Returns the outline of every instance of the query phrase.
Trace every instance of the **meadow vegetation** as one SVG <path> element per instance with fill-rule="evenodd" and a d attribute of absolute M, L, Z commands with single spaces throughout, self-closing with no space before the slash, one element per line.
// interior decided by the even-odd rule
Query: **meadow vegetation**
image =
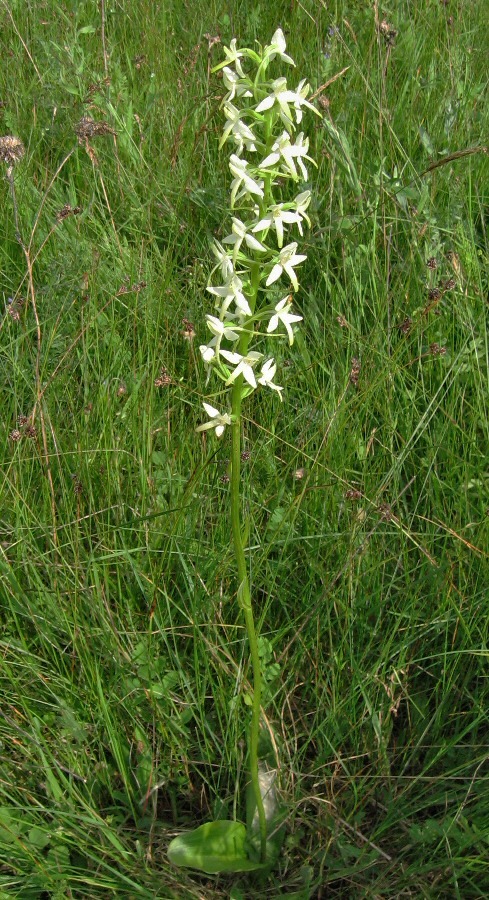
<path fill-rule="evenodd" d="M 0 136 L 17 137 L 24 147 L 0 140 L 0 610 L 0 897 L 39 900 L 67 898 L 313 898 L 486 897 L 489 893 L 489 768 L 488 683 L 489 595 L 488 85 L 486 0 L 404 0 L 383 4 L 361 0 L 164 0 L 1 0 Z M 293 347 L 279 350 L 284 401 L 259 390 L 246 402 L 243 465 L 251 579 L 266 681 L 263 716 L 274 746 L 288 818 L 280 864 L 267 876 L 210 877 L 176 871 L 165 854 L 177 832 L 213 818 L 243 817 L 249 664 L 236 590 L 229 520 L 229 442 L 196 431 L 209 390 L 198 346 L 207 339 L 204 317 L 213 307 L 206 286 L 214 262 L 208 245 L 229 231 L 227 150 L 220 152 L 222 81 L 209 70 L 222 59 L 222 44 L 266 42 L 281 25 L 300 77 L 310 81 L 321 118 L 310 115 L 312 219 L 295 307 L 303 319 Z"/>

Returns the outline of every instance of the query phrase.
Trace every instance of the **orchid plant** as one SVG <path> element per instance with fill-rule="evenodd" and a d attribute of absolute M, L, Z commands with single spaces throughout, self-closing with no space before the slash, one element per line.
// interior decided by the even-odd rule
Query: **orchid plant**
<path fill-rule="evenodd" d="M 209 872 L 242 871 L 266 867 L 269 846 L 264 793 L 261 786 L 258 750 L 262 686 L 262 677 L 241 520 L 240 467 L 241 461 L 242 401 L 259 388 L 271 389 L 282 400 L 283 387 L 275 382 L 277 367 L 274 357 L 266 352 L 266 343 L 283 337 L 292 346 L 295 326 L 303 318 L 293 311 L 292 300 L 299 287 L 297 268 L 305 261 L 307 255 L 298 252 L 297 232 L 302 238 L 304 225 L 311 226 L 307 211 L 311 200 L 311 192 L 300 187 L 308 179 L 309 143 L 303 131 L 297 133 L 305 110 L 317 111 L 307 99 L 310 87 L 303 79 L 291 90 L 285 77 L 269 79 L 269 66 L 277 60 L 292 68 L 296 63 L 287 55 L 284 34 L 279 27 L 266 47 L 238 48 L 236 38 L 224 50 L 225 60 L 212 71 L 221 71 L 226 94 L 221 105 L 226 119 L 219 146 L 232 145 L 229 158 L 231 231 L 221 242 L 214 240 L 212 248 L 216 261 L 207 290 L 215 299 L 214 313 L 205 316 L 210 338 L 199 350 L 210 378 L 212 372 L 223 384 L 221 410 L 204 401 L 207 421 L 197 427 L 198 432 L 214 431 L 219 439 L 229 427 L 231 431 L 231 464 L 230 497 L 232 535 L 238 573 L 238 601 L 244 616 L 250 651 L 253 676 L 253 693 L 249 742 L 249 764 L 253 814 L 248 829 L 240 822 L 214 821 L 173 839 L 168 850 L 172 862 Z M 258 823 L 259 859 L 253 859 L 252 833 Z"/>

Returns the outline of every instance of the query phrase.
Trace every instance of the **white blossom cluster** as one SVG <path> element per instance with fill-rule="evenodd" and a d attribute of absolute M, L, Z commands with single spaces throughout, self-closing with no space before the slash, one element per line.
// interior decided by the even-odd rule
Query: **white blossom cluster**
<path fill-rule="evenodd" d="M 220 377 L 226 387 L 230 387 L 240 378 L 243 398 L 261 385 L 271 388 L 281 396 L 282 387 L 274 382 L 277 367 L 274 359 L 250 348 L 252 338 L 283 331 L 291 345 L 293 341 L 293 325 L 303 318 L 291 311 L 292 301 L 290 286 L 296 292 L 299 286 L 296 269 L 307 257 L 297 253 L 298 243 L 285 235 L 295 227 L 302 238 L 304 223 L 311 226 L 307 211 L 311 198 L 310 190 L 299 191 L 293 200 L 282 200 L 283 195 L 291 197 L 290 186 L 308 180 L 307 162 L 315 163 L 308 155 L 309 141 L 302 131 L 296 135 L 305 107 L 317 111 L 306 99 L 310 89 L 303 79 L 295 90 L 289 89 L 285 77 L 267 80 L 267 69 L 274 58 L 294 67 L 294 61 L 285 53 L 286 43 L 282 30 L 278 28 L 269 44 L 257 52 L 249 48 L 237 48 L 235 39 L 224 50 L 226 59 L 214 71 L 222 69 L 224 85 L 227 91 L 222 104 L 226 119 L 220 145 L 233 144 L 228 166 L 232 177 L 230 189 L 231 233 L 220 242 L 215 240 L 212 247 L 216 261 L 207 290 L 216 298 L 215 315 L 206 315 L 206 322 L 212 337 L 200 349 L 204 363 Z M 233 420 L 232 413 L 222 413 L 209 404 L 203 403 L 210 420 L 196 430 L 215 429 L 218 437 Z M 279 300 L 277 291 L 280 281 L 286 282 L 287 295 Z"/>

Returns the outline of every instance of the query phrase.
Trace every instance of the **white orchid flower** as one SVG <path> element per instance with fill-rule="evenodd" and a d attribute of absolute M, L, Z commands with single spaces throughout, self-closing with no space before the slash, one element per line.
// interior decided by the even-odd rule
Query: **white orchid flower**
<path fill-rule="evenodd" d="M 311 200 L 311 192 L 307 190 L 297 195 L 294 201 L 294 206 L 297 213 L 301 220 L 298 224 L 299 231 L 301 236 L 303 235 L 302 228 L 302 220 L 304 218 L 310 228 L 311 226 L 311 222 L 306 212 Z"/>
<path fill-rule="evenodd" d="M 294 101 L 294 106 L 296 117 L 296 123 L 300 124 L 303 114 L 302 109 L 304 106 L 312 110 L 316 115 L 320 115 L 317 109 L 309 102 L 305 99 L 310 91 L 310 86 L 304 78 L 299 84 L 296 91 L 296 98 Z"/>
<path fill-rule="evenodd" d="M 264 48 L 264 54 L 269 62 L 278 55 L 280 59 L 290 65 L 295 66 L 294 60 L 289 56 L 285 54 L 286 44 L 285 38 L 282 29 L 278 28 L 271 39 L 271 43 Z"/>
<path fill-rule="evenodd" d="M 226 64 L 235 64 L 236 71 L 241 78 L 245 77 L 240 60 L 246 55 L 241 51 L 236 49 L 236 38 L 231 39 L 230 48 L 223 46 L 224 53 L 226 57 Z M 222 64 L 218 68 L 223 68 Z"/>
<path fill-rule="evenodd" d="M 296 292 L 298 289 L 298 280 L 294 268 L 306 259 L 306 255 L 296 255 L 297 245 L 295 241 L 282 249 L 278 256 L 278 260 L 272 269 L 266 281 L 266 286 L 269 286 L 279 279 L 284 271 L 289 277 Z"/>
<path fill-rule="evenodd" d="M 216 352 L 214 348 L 210 345 L 200 345 L 199 349 L 203 359 L 206 365 L 210 365 L 216 357 Z"/>
<path fill-rule="evenodd" d="M 289 295 L 280 301 L 275 307 L 275 311 L 270 320 L 267 330 L 268 333 L 274 332 L 280 323 L 284 324 L 288 337 L 290 347 L 293 343 L 294 337 L 291 325 L 296 322 L 302 321 L 302 317 L 288 312 L 291 307 L 291 299 Z"/>
<path fill-rule="evenodd" d="M 302 132 L 298 137 L 295 143 L 291 144 L 289 135 L 286 131 L 281 136 L 272 146 L 272 151 L 260 164 L 260 169 L 275 165 L 282 159 L 285 164 L 288 174 L 295 180 L 299 179 L 295 162 L 296 158 L 304 180 L 307 180 L 307 171 L 302 160 L 303 157 L 313 162 L 313 160 L 306 155 L 309 147 L 309 142 L 307 138 L 303 141 L 304 136 Z"/>
<path fill-rule="evenodd" d="M 273 383 L 273 379 L 276 373 L 277 367 L 273 358 L 268 360 L 263 364 L 260 375 L 258 378 L 258 383 L 271 388 L 279 393 L 280 399 L 282 399 L 281 393 L 283 389 L 283 387 Z"/>
<path fill-rule="evenodd" d="M 262 198 L 264 197 L 263 186 L 263 181 L 258 182 L 253 179 L 247 171 L 248 161 L 241 158 L 235 154 L 231 154 L 229 162 L 229 166 L 231 173 L 235 176 L 231 184 L 231 207 L 234 207 L 235 202 L 247 193 L 256 195 Z"/>
<path fill-rule="evenodd" d="M 307 155 L 309 148 L 309 138 L 304 136 L 302 131 L 297 137 L 295 142 L 292 146 L 293 150 L 293 155 L 297 157 L 297 163 L 301 171 L 304 181 L 306 181 L 308 177 L 307 170 L 302 159 L 306 159 L 316 167 L 315 161 Z"/>
<path fill-rule="evenodd" d="M 262 353 L 250 351 L 245 357 L 238 353 L 222 350 L 221 355 L 229 362 L 236 367 L 225 383 L 227 387 L 232 384 L 241 374 L 244 378 L 254 389 L 258 386 L 253 368 L 263 357 Z"/>
<path fill-rule="evenodd" d="M 271 83 L 272 92 L 259 103 L 256 108 L 256 112 L 263 112 L 278 104 L 280 117 L 286 128 L 290 133 L 294 122 L 294 116 L 289 105 L 293 103 L 295 116 L 297 124 L 301 121 L 302 115 L 302 107 L 306 106 L 316 111 L 315 109 L 305 98 L 310 88 L 303 80 L 296 91 L 290 90 L 287 85 L 287 81 L 285 77 L 281 77 Z"/>
<path fill-rule="evenodd" d="M 222 414 L 216 409 L 206 402 L 203 402 L 203 406 L 205 410 L 210 417 L 210 421 L 196 427 L 196 431 L 201 432 L 211 429 L 215 429 L 217 437 L 221 437 L 225 429 L 225 427 L 232 424 L 232 420 L 230 415 L 226 413 Z"/>
<path fill-rule="evenodd" d="M 233 263 L 235 263 L 237 255 L 243 242 L 243 240 L 249 249 L 265 253 L 268 249 L 249 233 L 246 226 L 239 218 L 232 217 L 232 234 L 224 238 L 222 243 L 233 245 Z"/>
<path fill-rule="evenodd" d="M 228 102 L 233 100 L 235 96 L 247 98 L 252 97 L 252 93 L 249 89 L 247 82 L 242 80 L 232 69 L 225 65 L 222 70 L 223 74 L 223 82 L 229 93 L 226 97 L 224 102 Z"/>
<path fill-rule="evenodd" d="M 214 295 L 223 298 L 221 309 L 221 316 L 226 315 L 229 305 L 234 301 L 239 312 L 251 317 L 252 312 L 248 302 L 242 290 L 244 284 L 237 275 L 233 275 L 226 284 L 218 287 L 208 286 L 207 290 Z"/>
<path fill-rule="evenodd" d="M 220 352 L 220 345 L 223 338 L 231 341 L 235 341 L 239 340 L 242 329 L 211 315 L 206 315 L 206 323 L 213 336 L 209 343 L 208 348 L 215 348 L 215 353 L 217 356 Z"/>
<path fill-rule="evenodd" d="M 263 112 L 272 108 L 276 102 L 280 107 L 281 112 L 286 118 L 289 123 L 293 123 L 293 117 L 287 102 L 294 101 L 295 97 L 294 92 L 290 91 L 287 86 L 287 78 L 281 77 L 271 83 L 272 92 L 263 99 L 256 107 L 256 112 Z"/>
<path fill-rule="evenodd" d="M 287 208 L 287 204 L 276 204 L 270 206 L 266 215 L 253 226 L 252 231 L 257 232 L 263 231 L 271 227 L 276 231 L 278 247 L 282 249 L 284 237 L 284 223 L 288 225 L 296 223 L 301 233 L 301 224 L 302 220 L 300 214 L 296 211 Z"/>
<path fill-rule="evenodd" d="M 232 261 L 224 247 L 215 238 L 211 246 L 211 248 L 218 261 L 218 265 L 213 269 L 212 273 L 214 273 L 218 267 L 220 268 L 223 279 L 228 280 L 235 274 Z"/>
<path fill-rule="evenodd" d="M 220 150 L 232 133 L 240 152 L 245 148 L 250 151 L 256 151 L 255 136 L 250 127 L 245 124 L 242 119 L 242 111 L 238 109 L 230 102 L 224 103 L 224 110 L 227 118 L 222 136 L 219 143 Z"/>

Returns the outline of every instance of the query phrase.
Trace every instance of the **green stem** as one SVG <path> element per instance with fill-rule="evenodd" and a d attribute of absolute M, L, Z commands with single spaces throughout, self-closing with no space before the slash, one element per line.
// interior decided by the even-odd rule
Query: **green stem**
<path fill-rule="evenodd" d="M 258 752 L 262 687 L 262 677 L 255 623 L 253 613 L 249 580 L 242 536 L 241 515 L 241 412 L 243 380 L 241 375 L 233 384 L 232 395 L 232 414 L 233 418 L 232 435 L 230 492 L 231 496 L 231 522 L 233 541 L 238 573 L 238 601 L 243 612 L 251 656 L 253 679 L 253 691 L 251 721 L 249 737 L 249 765 L 251 782 L 258 815 L 260 838 L 260 862 L 266 862 L 266 849 L 267 827 L 265 811 L 259 783 Z M 253 308 L 259 284 L 259 266 L 252 274 Z M 252 332 L 244 332 L 240 342 L 240 352 L 245 356 Z"/>

